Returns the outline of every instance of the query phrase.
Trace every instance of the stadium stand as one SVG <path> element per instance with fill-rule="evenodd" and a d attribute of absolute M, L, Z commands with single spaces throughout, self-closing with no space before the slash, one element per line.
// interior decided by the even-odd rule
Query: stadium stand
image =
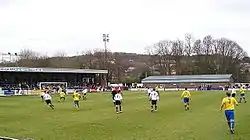
<path fill-rule="evenodd" d="M 181 87 L 196 88 L 202 89 L 204 88 L 212 90 L 215 89 L 221 89 L 222 85 L 223 87 L 231 85 L 234 81 L 232 74 L 222 74 L 220 75 L 183 75 L 163 76 L 150 76 L 146 78 L 142 79 L 142 81 L 141 82 L 146 86 L 162 85 L 165 88 L 177 88 Z"/>
<path fill-rule="evenodd" d="M 101 86 L 105 86 L 104 79 L 103 81 L 102 75 L 107 74 L 108 70 L 85 69 L 60 68 L 39 68 L 17 67 L 0 67 L 0 86 L 5 95 L 11 95 L 21 90 L 24 91 L 37 90 L 41 89 L 41 84 L 39 87 L 39 83 L 43 82 L 47 82 L 49 83 L 53 82 L 57 83 L 60 82 L 64 83 L 67 82 L 67 88 L 71 89 L 80 88 L 98 89 Z M 50 88 L 54 89 L 58 86 L 62 86 L 60 84 L 54 85 L 56 84 L 47 84 L 46 87 L 50 86 Z"/>

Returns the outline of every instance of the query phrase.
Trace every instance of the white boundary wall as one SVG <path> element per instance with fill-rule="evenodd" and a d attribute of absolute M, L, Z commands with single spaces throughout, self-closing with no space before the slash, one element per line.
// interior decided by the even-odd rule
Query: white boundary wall
<path fill-rule="evenodd" d="M 40 91 L 38 94 L 38 92 L 35 94 L 31 94 L 34 93 L 34 90 L 22 90 L 20 93 L 20 90 L 14 90 L 15 92 L 14 96 L 15 94 L 15 96 L 22 95 L 40 95 Z M 162 89 L 164 88 L 159 88 L 159 91 L 182 91 L 185 89 L 183 88 L 178 88 L 180 89 L 174 88 L 168 88 Z M 132 88 L 127 91 L 135 92 L 140 91 L 145 91 L 146 93 L 147 89 L 148 88 Z M 67 93 L 70 94 L 72 94 L 73 93 L 75 89 L 67 89 Z M 197 90 L 196 88 L 189 88 L 188 90 L 192 91 Z M 5 94 L 1 94 L 0 96 L 6 96 Z M 247 88 L 249 89 L 245 89 L 248 91 L 250 90 L 250 88 Z M 233 90 L 229 88 L 228 91 L 229 91 Z M 93 91 L 96 92 L 103 92 L 101 91 Z M 206 90 L 200 90 L 203 91 L 208 91 Z M 214 90 L 209 90 L 212 91 L 216 91 Z M 240 89 L 235 89 L 238 90 Z"/>

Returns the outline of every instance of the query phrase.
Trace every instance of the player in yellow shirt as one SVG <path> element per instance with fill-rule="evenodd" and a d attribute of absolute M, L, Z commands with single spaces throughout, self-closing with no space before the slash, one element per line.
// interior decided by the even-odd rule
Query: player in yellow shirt
<path fill-rule="evenodd" d="M 75 90 L 74 94 L 73 95 L 73 99 L 75 108 L 79 109 L 79 101 L 81 97 L 81 95 Z"/>
<path fill-rule="evenodd" d="M 158 85 L 155 87 L 155 91 L 159 93 L 159 89 Z"/>
<path fill-rule="evenodd" d="M 235 120 L 234 122 L 235 117 L 234 115 L 235 105 L 238 105 L 238 103 L 234 97 L 233 98 L 229 92 L 228 92 L 226 93 L 227 97 L 223 98 L 221 105 L 220 110 L 223 110 L 224 108 L 226 118 L 227 120 L 228 125 L 229 129 L 230 130 L 233 135 L 234 133 Z"/>
<path fill-rule="evenodd" d="M 58 102 L 65 101 L 65 99 L 66 93 L 62 91 L 59 93 L 60 99 L 58 100 L 60 101 Z"/>
<path fill-rule="evenodd" d="M 247 102 L 246 99 L 245 95 L 246 89 L 242 86 L 241 86 L 239 91 L 240 95 L 240 98 L 239 103 L 242 103 L 243 99 L 245 103 Z"/>
<path fill-rule="evenodd" d="M 186 87 L 181 96 L 181 99 L 183 99 L 184 105 L 184 107 L 186 111 L 190 109 L 189 104 L 190 106 L 191 94 L 187 89 Z"/>

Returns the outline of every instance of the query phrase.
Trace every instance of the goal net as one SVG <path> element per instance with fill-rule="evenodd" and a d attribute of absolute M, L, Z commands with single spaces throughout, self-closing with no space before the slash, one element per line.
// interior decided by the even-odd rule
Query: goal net
<path fill-rule="evenodd" d="M 54 91 L 55 92 L 61 92 L 61 90 L 66 89 L 67 89 L 67 82 L 39 82 L 38 85 L 40 90 L 49 89 Z"/>

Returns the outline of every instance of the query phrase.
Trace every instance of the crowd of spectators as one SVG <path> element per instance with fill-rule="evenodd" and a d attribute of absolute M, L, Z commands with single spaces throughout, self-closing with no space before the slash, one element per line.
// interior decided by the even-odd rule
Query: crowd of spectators
<path fill-rule="evenodd" d="M 19 90 L 20 88 L 25 89 L 29 89 L 29 85 L 25 83 L 19 83 L 13 84 L 15 83 L 9 83 L 5 81 L 1 81 L 0 84 L 0 88 L 1 86 L 2 90 Z"/>
<path fill-rule="evenodd" d="M 79 83 L 75 84 L 71 83 L 67 83 L 67 88 L 65 84 L 43 84 L 40 88 L 39 85 L 37 83 L 29 84 L 24 82 L 22 83 L 11 83 L 4 81 L 0 81 L 0 86 L 2 89 L 3 90 L 21 90 L 19 89 L 26 90 L 36 90 L 48 88 L 52 90 L 57 90 L 59 86 L 60 87 L 63 89 L 86 89 L 84 88 L 90 89 L 101 90 L 103 89 L 99 84 L 81 83 L 83 84 Z"/>

